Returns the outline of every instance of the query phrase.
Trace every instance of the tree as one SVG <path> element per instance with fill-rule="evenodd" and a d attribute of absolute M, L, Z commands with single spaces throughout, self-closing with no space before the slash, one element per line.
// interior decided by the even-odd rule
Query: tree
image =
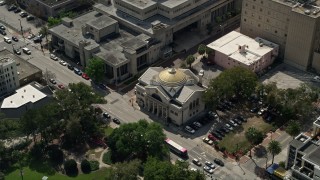
<path fill-rule="evenodd" d="M 200 44 L 198 48 L 198 52 L 200 55 L 204 55 L 206 52 L 206 46 L 204 44 Z"/>
<path fill-rule="evenodd" d="M 91 172 L 91 168 L 90 163 L 88 160 L 84 159 L 85 160 L 82 160 L 81 164 L 81 168 L 82 172 L 86 174 Z"/>
<path fill-rule="evenodd" d="M 48 20 L 48 27 L 50 28 L 61 23 L 61 19 L 59 18 L 49 17 Z"/>
<path fill-rule="evenodd" d="M 271 140 L 268 145 L 268 150 L 272 155 L 272 165 L 274 161 L 274 156 L 279 154 L 281 151 L 281 146 L 279 142 L 274 140 Z"/>
<path fill-rule="evenodd" d="M 64 164 L 64 168 L 66 172 L 66 174 L 70 176 L 74 176 L 78 174 L 78 170 L 76 161 L 74 159 L 71 159 L 67 160 Z"/>
<path fill-rule="evenodd" d="M 109 179 L 126 180 L 137 180 L 138 178 L 139 170 L 141 165 L 141 161 L 136 159 L 134 160 L 128 162 L 118 163 L 117 163 L 113 166 L 111 174 L 111 178 Z"/>
<path fill-rule="evenodd" d="M 195 59 L 193 55 L 189 55 L 186 59 L 186 64 L 190 65 L 189 66 L 190 69 L 192 64 L 195 60 Z"/>
<path fill-rule="evenodd" d="M 260 143 L 263 139 L 263 135 L 262 132 L 259 131 L 253 127 L 249 127 L 247 131 L 245 132 L 245 136 L 248 141 L 249 141 L 251 145 L 256 145 Z M 249 154 L 250 158 L 252 156 L 251 153 L 251 148 L 250 151 L 250 156 Z"/>
<path fill-rule="evenodd" d="M 296 136 L 300 133 L 300 124 L 298 122 L 291 120 L 288 124 L 287 129 L 286 127 L 286 132 L 291 136 L 294 138 Z"/>
<path fill-rule="evenodd" d="M 85 70 L 89 77 L 91 77 L 94 81 L 95 82 L 101 82 L 103 80 L 105 72 L 104 68 L 105 66 L 105 64 L 103 60 L 99 58 L 91 58 L 89 61 L 88 65 Z"/>
<path fill-rule="evenodd" d="M 55 166 L 57 165 L 61 165 L 62 164 L 64 160 L 64 156 L 63 151 L 57 146 L 53 145 L 48 148 L 48 154 L 50 162 Z"/>
<path fill-rule="evenodd" d="M 0 171 L 0 180 L 5 180 L 5 174 Z"/>
<path fill-rule="evenodd" d="M 158 157 L 156 158 L 162 159 L 168 156 L 168 148 L 164 142 L 166 137 L 160 125 L 155 123 L 149 123 L 145 120 L 140 120 L 136 123 L 131 123 L 125 124 L 115 129 L 109 137 L 108 142 L 109 147 L 111 151 L 111 157 L 113 162 L 120 161 L 124 161 L 137 158 L 145 162 L 148 156 Z"/>
<path fill-rule="evenodd" d="M 39 34 L 41 34 L 45 36 L 47 45 L 48 45 L 48 37 L 49 31 L 47 26 L 45 25 L 41 27 Z"/>

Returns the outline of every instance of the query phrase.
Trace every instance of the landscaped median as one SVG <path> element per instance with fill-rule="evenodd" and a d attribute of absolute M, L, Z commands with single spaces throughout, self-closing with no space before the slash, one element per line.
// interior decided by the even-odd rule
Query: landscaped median
<path fill-rule="evenodd" d="M 237 153 L 244 154 L 250 150 L 251 146 L 250 142 L 246 139 L 245 134 L 246 131 L 251 127 L 253 127 L 260 131 L 264 134 L 266 134 L 271 130 L 273 129 L 273 126 L 263 121 L 263 119 L 255 116 L 255 117 L 250 118 L 249 117 L 247 122 L 242 124 L 242 125 L 241 129 L 237 129 L 232 132 L 231 132 L 224 137 L 218 144 L 219 149 L 224 149 L 225 147 L 225 151 L 229 154 Z"/>

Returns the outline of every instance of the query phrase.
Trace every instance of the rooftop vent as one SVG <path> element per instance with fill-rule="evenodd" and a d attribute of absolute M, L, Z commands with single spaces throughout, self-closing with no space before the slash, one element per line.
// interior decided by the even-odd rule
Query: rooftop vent
<path fill-rule="evenodd" d="M 306 10 L 303 12 L 307 15 L 310 15 L 311 11 L 310 10 Z"/>
<path fill-rule="evenodd" d="M 21 97 L 24 98 L 24 96 Z"/>

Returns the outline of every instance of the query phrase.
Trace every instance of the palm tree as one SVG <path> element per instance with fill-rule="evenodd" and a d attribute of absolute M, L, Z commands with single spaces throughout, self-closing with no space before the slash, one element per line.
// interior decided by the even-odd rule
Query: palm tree
<path fill-rule="evenodd" d="M 281 146 L 279 142 L 274 140 L 271 140 L 268 145 L 268 150 L 272 155 L 272 165 L 274 161 L 274 156 L 279 154 L 281 151 Z"/>
<path fill-rule="evenodd" d="M 49 48 L 48 40 L 48 36 L 49 32 L 48 31 L 48 27 L 45 25 L 41 27 L 40 34 L 43 34 L 41 35 L 45 36 L 47 45 Z"/>
<path fill-rule="evenodd" d="M 256 136 L 257 132 L 257 130 L 253 127 L 249 127 L 247 131 L 245 132 L 245 136 L 252 146 L 254 144 L 254 140 Z M 249 157 L 253 156 L 251 154 L 251 149 L 250 147 L 250 152 Z"/>

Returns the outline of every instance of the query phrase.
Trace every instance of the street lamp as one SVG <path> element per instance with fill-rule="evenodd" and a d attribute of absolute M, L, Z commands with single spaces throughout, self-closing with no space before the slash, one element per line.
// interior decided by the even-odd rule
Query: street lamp
<path fill-rule="evenodd" d="M 18 19 L 20 23 L 21 33 L 22 36 L 25 42 L 25 39 L 23 33 L 23 29 L 21 21 L 21 19 Z"/>

